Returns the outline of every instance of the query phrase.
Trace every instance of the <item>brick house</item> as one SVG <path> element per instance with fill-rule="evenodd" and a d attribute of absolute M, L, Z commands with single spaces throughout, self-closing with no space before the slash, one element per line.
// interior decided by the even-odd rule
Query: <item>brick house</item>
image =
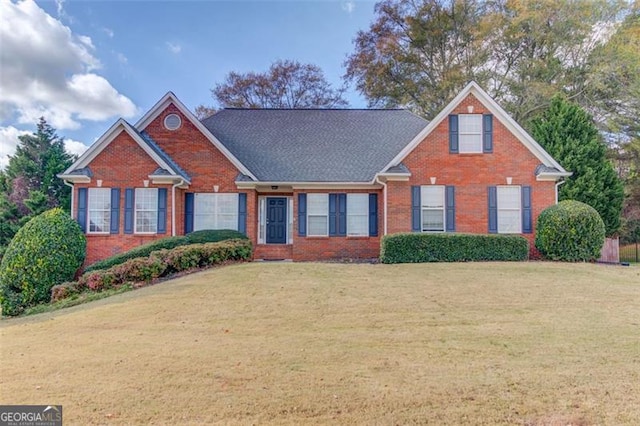
<path fill-rule="evenodd" d="M 60 178 L 73 187 L 72 213 L 88 236 L 87 264 L 168 235 L 180 235 L 202 229 L 238 229 L 254 242 L 256 259 L 317 260 L 335 258 L 377 258 L 382 235 L 403 232 L 521 233 L 533 243 L 535 222 L 540 211 L 556 202 L 557 187 L 568 173 L 490 97 L 473 81 L 430 122 L 404 110 L 310 110 L 225 109 L 200 122 L 170 91 L 133 126 L 120 118 Z"/>

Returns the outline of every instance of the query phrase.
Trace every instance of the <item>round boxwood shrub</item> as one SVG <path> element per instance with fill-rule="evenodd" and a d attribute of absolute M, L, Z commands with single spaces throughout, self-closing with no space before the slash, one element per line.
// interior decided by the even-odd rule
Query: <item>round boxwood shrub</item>
<path fill-rule="evenodd" d="M 50 300 L 51 290 L 53 286 L 73 279 L 76 272 L 82 264 L 86 254 L 86 239 L 78 224 L 67 213 L 56 207 L 33 218 L 20 229 L 10 243 L 0 265 L 0 301 L 3 315 L 18 315 L 27 307 Z"/>
<path fill-rule="evenodd" d="M 597 211 L 589 205 L 573 200 L 566 200 L 546 209 L 539 215 L 537 223 L 535 243 L 536 248 L 548 259 L 563 261 L 592 261 L 599 257 L 605 238 L 605 225 Z"/>

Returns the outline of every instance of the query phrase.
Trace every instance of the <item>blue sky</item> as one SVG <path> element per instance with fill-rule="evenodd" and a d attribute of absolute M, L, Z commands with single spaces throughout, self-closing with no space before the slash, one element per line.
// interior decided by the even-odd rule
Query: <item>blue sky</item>
<path fill-rule="evenodd" d="M 309 1 L 212 1 L 26 1 L 0 0 L 0 168 L 7 164 L 7 156 L 14 152 L 18 134 L 32 132 L 39 116 L 43 115 L 66 139 L 69 152 L 79 153 L 94 141 L 120 116 L 134 122 L 168 91 L 172 91 L 192 110 L 199 104 L 213 104 L 210 89 L 229 72 L 265 71 L 276 59 L 292 59 L 321 66 L 328 80 L 336 87 L 342 85 L 343 63 L 353 48 L 352 41 L 359 29 L 367 29 L 374 18 L 374 1 L 319 0 Z M 366 102 L 352 87 L 347 95 L 351 107 L 366 107 Z"/>

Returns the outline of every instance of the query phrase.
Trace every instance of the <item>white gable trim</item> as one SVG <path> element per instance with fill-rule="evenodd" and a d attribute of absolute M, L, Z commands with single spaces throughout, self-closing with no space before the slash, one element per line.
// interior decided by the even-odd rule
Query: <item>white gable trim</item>
<path fill-rule="evenodd" d="M 119 119 L 92 145 L 80 157 L 80 158 L 59 176 L 68 176 L 73 171 L 77 169 L 87 167 L 117 136 L 124 131 L 155 161 L 157 165 L 171 172 L 173 176 L 178 176 L 174 171 L 172 167 L 161 158 L 155 152 L 125 120 Z"/>
<path fill-rule="evenodd" d="M 167 92 L 167 94 L 160 99 L 135 125 L 135 128 L 142 131 L 166 109 L 172 102 L 178 109 L 218 150 L 222 152 L 225 157 L 242 173 L 252 178 L 257 181 L 258 179 L 218 140 L 172 92 Z"/>
<path fill-rule="evenodd" d="M 382 170 L 386 170 L 391 167 L 397 166 L 461 103 L 468 95 L 473 94 L 480 102 L 486 106 L 489 110 L 507 129 L 545 165 L 554 167 L 562 173 L 567 173 L 565 169 L 558 163 L 501 107 L 476 83 L 472 81 L 405 147 L 393 160 L 385 166 Z"/>

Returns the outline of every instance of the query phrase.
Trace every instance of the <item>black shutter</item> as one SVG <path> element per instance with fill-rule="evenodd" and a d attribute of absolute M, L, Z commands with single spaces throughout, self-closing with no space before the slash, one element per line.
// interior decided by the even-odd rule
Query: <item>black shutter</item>
<path fill-rule="evenodd" d="M 449 115 L 449 153 L 459 153 L 459 142 L 458 144 L 459 139 L 458 134 L 459 136 L 458 125 L 458 115 Z"/>
<path fill-rule="evenodd" d="M 483 153 L 493 153 L 493 116 L 490 114 L 484 114 L 483 117 Z"/>
<path fill-rule="evenodd" d="M 455 186 L 446 186 L 445 198 L 446 218 L 446 224 L 445 228 L 446 232 L 455 232 Z"/>
<path fill-rule="evenodd" d="M 193 232 L 194 228 L 194 208 L 195 200 L 194 193 L 185 193 L 185 205 L 184 228 L 184 233 L 187 234 Z"/>
<path fill-rule="evenodd" d="M 369 236 L 378 236 L 378 194 L 372 193 L 374 194 L 369 194 Z"/>
<path fill-rule="evenodd" d="M 307 213 L 307 198 L 305 193 L 299 193 L 298 196 L 298 236 L 306 236 L 307 232 L 307 223 L 306 219 Z"/>
<path fill-rule="evenodd" d="M 247 222 L 247 193 L 239 193 L 238 202 L 238 231 L 246 235 L 247 231 L 246 232 Z"/>
<path fill-rule="evenodd" d="M 522 186 L 522 229 L 523 233 L 533 233 L 532 224 L 532 206 L 531 193 L 532 189 L 531 186 Z"/>
<path fill-rule="evenodd" d="M 87 232 L 87 212 L 88 196 L 88 192 L 87 188 L 79 188 L 78 191 L 77 216 L 77 220 L 83 232 Z"/>
<path fill-rule="evenodd" d="M 488 229 L 489 233 L 498 233 L 497 206 L 497 186 L 489 186 L 488 189 Z"/>
<path fill-rule="evenodd" d="M 412 186 L 412 199 L 411 203 L 412 207 L 412 213 L 411 228 L 412 232 L 421 232 L 421 190 L 420 186 Z"/>
<path fill-rule="evenodd" d="M 167 229 L 167 188 L 158 188 L 158 200 L 157 223 L 157 234 L 165 234 Z"/>
<path fill-rule="evenodd" d="M 124 234 L 132 234 L 134 227 L 134 188 L 125 188 L 125 223 Z"/>
<path fill-rule="evenodd" d="M 111 188 L 111 195 L 110 234 L 119 234 L 119 222 L 120 200 L 120 188 Z"/>

